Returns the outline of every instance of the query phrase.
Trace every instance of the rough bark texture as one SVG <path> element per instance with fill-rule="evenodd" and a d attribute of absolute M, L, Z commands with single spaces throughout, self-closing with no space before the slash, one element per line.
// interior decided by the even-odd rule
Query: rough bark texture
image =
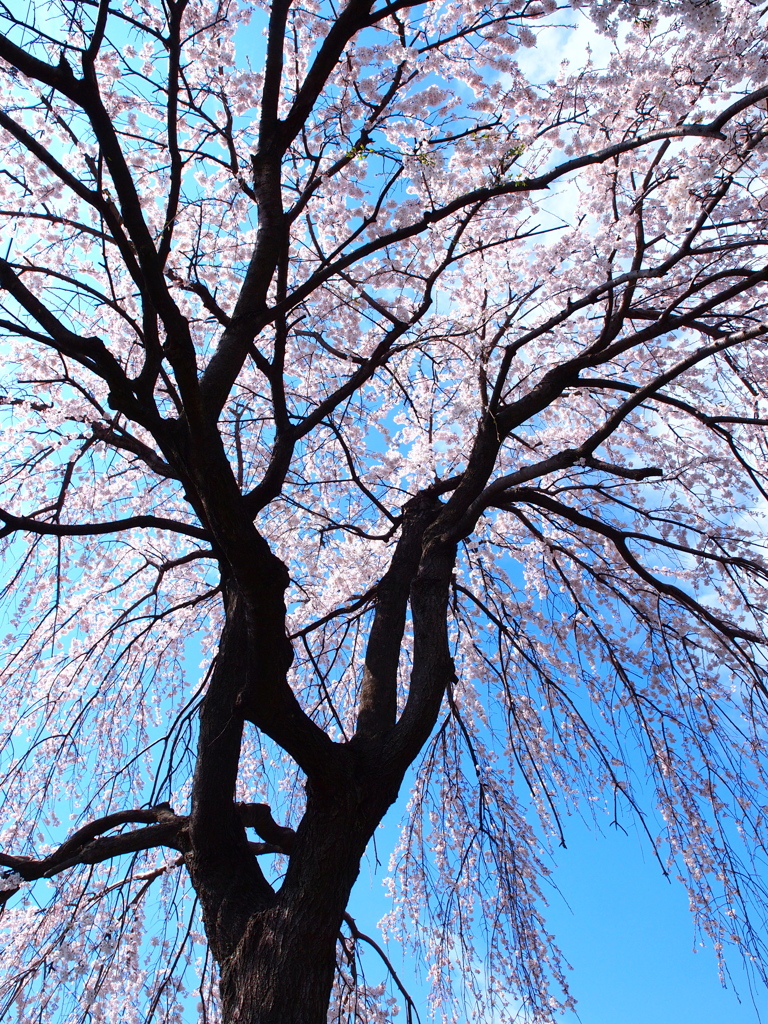
<path fill-rule="evenodd" d="M 313 758 L 308 783 L 306 812 L 291 844 L 286 877 L 276 893 L 265 879 L 248 844 L 242 818 L 234 799 L 244 719 L 243 711 L 269 683 L 262 678 L 259 655 L 263 641 L 251 626 L 246 600 L 234 584 L 226 589 L 227 618 L 213 674 L 200 714 L 200 738 L 186 861 L 202 907 L 208 939 L 221 971 L 221 990 L 225 1024 L 260 1024 L 324 1022 L 336 964 L 336 946 L 345 909 L 367 845 L 380 820 L 396 796 L 407 762 L 401 750 L 396 758 L 385 757 L 383 744 L 329 744 L 325 765 Z M 400 638 L 396 631 L 388 640 L 399 650 Z"/>
<path fill-rule="evenodd" d="M 299 830 L 284 883 L 272 906 L 253 914 L 233 952 L 221 960 L 221 990 L 226 1024 L 321 1024 L 325 1021 L 336 964 L 336 945 L 349 895 L 358 873 L 360 861 L 370 837 L 386 807 L 367 801 L 361 806 L 361 796 L 317 798 L 310 793 L 306 815 Z"/>

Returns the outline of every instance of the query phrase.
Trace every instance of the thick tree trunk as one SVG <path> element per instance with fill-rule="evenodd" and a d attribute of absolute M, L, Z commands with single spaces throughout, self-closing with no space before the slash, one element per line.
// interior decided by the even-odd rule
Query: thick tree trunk
<path fill-rule="evenodd" d="M 446 684 L 454 674 L 444 622 L 455 549 L 451 543 L 435 542 L 429 559 L 419 570 L 423 531 L 435 519 L 436 500 L 433 495 L 409 506 L 396 556 L 378 594 L 375 627 L 367 653 L 358 733 L 347 743 L 335 743 L 303 712 L 286 680 L 292 652 L 285 631 L 283 592 L 289 576 L 258 535 L 254 544 L 253 581 L 245 588 L 228 572 L 223 582 L 226 621 L 212 677 L 200 711 L 200 734 L 186 860 L 201 906 L 211 950 L 219 966 L 223 1024 L 325 1024 L 336 968 L 336 952 L 343 916 L 369 840 L 396 796 L 405 770 L 433 726 Z M 277 891 L 267 882 L 248 843 L 236 803 L 236 788 L 243 729 L 249 721 L 289 752 L 306 776 L 306 809 L 291 845 L 285 878 Z M 409 591 L 414 615 L 414 662 L 409 699 L 400 724 L 395 721 L 398 664 Z"/>
<path fill-rule="evenodd" d="M 296 906 L 283 905 L 256 916 L 244 935 L 234 955 L 222 965 L 220 986 L 224 1024 L 325 1024 L 334 975 L 336 934 L 329 927 L 329 921 L 300 902 Z"/>
<path fill-rule="evenodd" d="M 241 595 L 231 586 L 226 592 L 226 623 L 209 689 L 201 707 L 199 747 L 186 859 L 200 903 L 211 950 L 218 964 L 224 1024 L 325 1024 L 336 964 L 336 948 L 345 909 L 367 845 L 384 813 L 396 797 L 402 773 L 385 773 L 380 761 L 354 744 L 331 745 L 325 771 L 317 770 L 307 785 L 307 807 L 291 845 L 286 875 L 277 892 L 269 885 L 249 847 L 234 799 L 244 719 L 238 713 L 244 690 L 269 695 L 269 683 L 257 671 L 263 666 Z"/>
<path fill-rule="evenodd" d="M 396 793 L 396 788 L 375 784 L 373 794 L 367 786 L 364 800 L 357 780 L 351 778 L 345 793 L 308 794 L 308 807 L 298 831 L 285 878 L 273 905 L 253 914 L 233 954 L 220 962 L 223 1024 L 325 1024 L 336 965 L 336 947 L 346 906 L 368 841 Z"/>

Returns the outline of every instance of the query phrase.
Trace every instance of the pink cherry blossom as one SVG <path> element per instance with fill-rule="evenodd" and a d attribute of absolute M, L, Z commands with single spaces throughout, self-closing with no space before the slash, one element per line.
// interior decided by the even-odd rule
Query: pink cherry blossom
<path fill-rule="evenodd" d="M 3 942 L 0 1017 L 18 1021 L 189 1022 L 286 1024 L 414 1019 L 418 1008 L 389 950 L 398 946 L 424 962 L 433 1015 L 445 1021 L 524 1018 L 543 1024 L 575 1004 L 545 911 L 552 856 L 567 837 L 569 816 L 639 825 L 661 869 L 685 885 L 697 924 L 721 958 L 740 953 L 766 981 L 760 858 L 766 836 L 766 586 L 768 250 L 766 14 L 748 0 L 579 3 L 433 0 L 318 2 L 100 0 L 100 4 L 42 4 L 0 11 L 0 219 L 3 593 L 0 882 Z M 386 882 L 393 903 L 377 938 L 347 913 L 349 895 L 377 826 L 396 800 L 403 815 Z M 593 49 L 575 53 L 566 39 L 589 26 Z"/>

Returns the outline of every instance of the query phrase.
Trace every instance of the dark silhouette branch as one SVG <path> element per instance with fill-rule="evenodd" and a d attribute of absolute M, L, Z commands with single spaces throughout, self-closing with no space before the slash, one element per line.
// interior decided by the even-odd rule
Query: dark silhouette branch
<path fill-rule="evenodd" d="M 117 533 L 130 529 L 151 528 L 168 531 L 197 538 L 203 540 L 210 540 L 210 534 L 201 528 L 153 515 L 136 515 L 109 522 L 89 524 L 66 524 L 46 522 L 29 517 L 16 516 L 5 510 L 0 509 L 0 520 L 4 525 L 0 530 L 0 537 L 9 535 L 15 532 L 24 531 L 42 536 L 93 536 Z"/>

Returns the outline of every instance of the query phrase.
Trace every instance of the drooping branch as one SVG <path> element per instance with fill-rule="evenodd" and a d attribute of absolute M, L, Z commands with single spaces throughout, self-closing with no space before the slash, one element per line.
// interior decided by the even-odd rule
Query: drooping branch
<path fill-rule="evenodd" d="M 349 928 L 353 939 L 358 942 L 363 942 L 372 948 L 380 958 L 406 1003 L 407 1017 L 408 1024 L 412 1023 L 414 1016 L 417 1021 L 421 1021 L 416 1004 L 398 974 L 382 946 L 373 938 L 360 930 L 355 920 L 349 913 L 344 913 L 344 921 Z"/>
<path fill-rule="evenodd" d="M 731 641 L 740 639 L 763 645 L 766 639 L 753 631 L 739 626 L 712 611 L 677 586 L 658 577 L 645 568 L 630 550 L 628 542 L 633 539 L 641 539 L 653 543 L 654 537 L 641 535 L 634 531 L 626 531 L 613 526 L 566 505 L 542 491 L 522 487 L 513 488 L 495 495 L 490 504 L 503 508 L 515 503 L 522 503 L 540 507 L 580 527 L 609 539 L 627 566 L 656 591 L 670 598 L 693 613 L 699 619 Z M 720 562 L 749 569 L 762 578 L 766 578 L 767 568 L 747 561 L 726 556 Z"/>

